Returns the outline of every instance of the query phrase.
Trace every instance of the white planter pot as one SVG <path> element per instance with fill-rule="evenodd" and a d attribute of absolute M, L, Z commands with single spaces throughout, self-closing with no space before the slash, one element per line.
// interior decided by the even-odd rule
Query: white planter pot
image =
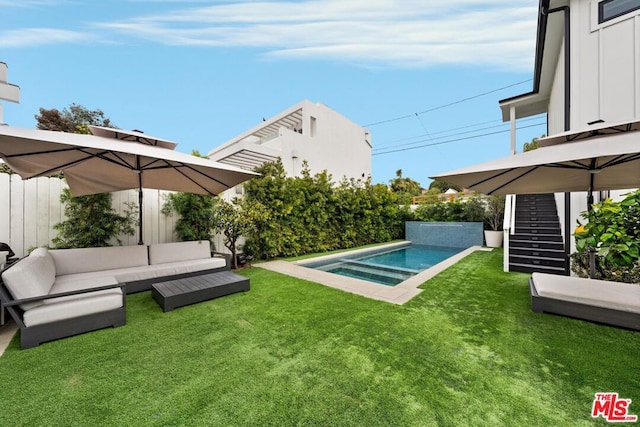
<path fill-rule="evenodd" d="M 497 248 L 502 246 L 503 240 L 503 231 L 484 230 L 484 233 L 486 245 L 488 247 L 492 247 Z"/>

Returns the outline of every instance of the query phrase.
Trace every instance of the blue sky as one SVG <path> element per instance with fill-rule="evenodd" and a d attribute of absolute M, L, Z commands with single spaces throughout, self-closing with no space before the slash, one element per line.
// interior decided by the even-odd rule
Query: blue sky
<path fill-rule="evenodd" d="M 179 143 L 177 150 L 189 153 L 195 149 L 204 153 L 304 99 L 321 102 L 370 130 L 373 138 L 372 181 L 388 183 L 398 169 L 427 187 L 428 176 L 509 154 L 509 123 L 502 123 L 498 100 L 531 91 L 538 0 L 490 1 L 477 0 L 421 1 L 409 0 L 231 1 L 109 0 L 97 2 L 66 0 L 0 0 L 0 61 L 8 63 L 8 82 L 21 86 L 21 103 L 3 102 L 5 123 L 15 126 L 34 128 L 39 107 L 64 109 L 74 102 L 91 109 L 100 109 L 121 129 L 135 129 Z M 546 132 L 544 116 L 519 121 L 518 146 Z"/>

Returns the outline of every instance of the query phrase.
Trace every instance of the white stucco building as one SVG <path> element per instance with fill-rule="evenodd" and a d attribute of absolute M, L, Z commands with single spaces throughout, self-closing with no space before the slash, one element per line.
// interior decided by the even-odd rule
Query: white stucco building
<path fill-rule="evenodd" d="M 371 138 L 368 130 L 358 125 L 325 105 L 305 100 L 270 118 L 266 119 L 253 128 L 208 152 L 209 159 L 251 170 L 264 162 L 273 161 L 280 157 L 288 175 L 293 176 L 300 174 L 303 161 L 307 160 L 312 174 L 327 170 L 336 182 L 344 177 L 362 179 L 369 177 L 371 173 Z"/>
<path fill-rule="evenodd" d="M 568 143 L 572 140 L 598 134 L 608 134 L 607 138 L 632 137 L 627 132 L 640 127 L 640 2 L 636 0 L 539 0 L 538 23 L 533 88 L 531 92 L 500 101 L 504 121 L 510 121 L 512 130 L 511 141 L 513 153 L 516 148 L 515 124 L 517 119 L 547 113 L 547 137 L 561 136 L 560 143 Z M 567 254 L 576 250 L 572 233 L 581 212 L 587 210 L 587 193 L 558 193 L 555 198 Z M 594 203 L 610 196 L 619 196 L 627 191 L 594 193 Z M 640 152 L 640 135 L 637 144 Z"/>

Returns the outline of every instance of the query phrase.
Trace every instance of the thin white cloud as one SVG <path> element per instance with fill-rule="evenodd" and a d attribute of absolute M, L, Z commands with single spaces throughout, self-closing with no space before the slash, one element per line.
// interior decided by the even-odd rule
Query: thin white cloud
<path fill-rule="evenodd" d="M 510 2 L 485 0 L 453 0 L 446 2 L 371 0 L 309 0 L 305 1 L 237 2 L 176 10 L 169 13 L 139 17 L 125 21 L 99 24 L 104 28 L 126 35 L 169 45 L 204 46 L 249 47 L 261 49 L 263 57 L 297 59 L 324 59 L 405 67 L 421 67 L 440 64 L 458 64 L 481 65 L 530 71 L 532 65 L 537 10 L 535 0 L 522 0 Z"/>
<path fill-rule="evenodd" d="M 0 47 L 9 48 L 13 48 L 66 43 L 71 43 L 86 42 L 93 37 L 88 34 L 80 32 L 50 28 L 27 28 L 16 30 L 0 31 Z"/>
<path fill-rule="evenodd" d="M 529 71 L 532 67 L 537 13 L 537 0 L 452 0 L 445 2 L 410 0 L 343 0 L 261 1 L 231 0 L 201 7 L 196 2 L 174 2 L 178 9 L 159 13 L 136 16 L 122 20 L 89 24 L 77 31 L 70 29 L 35 28 L 0 31 L 0 46 L 15 47 L 55 43 L 114 42 L 129 43 L 131 38 L 167 45 L 258 49 L 262 58 L 274 60 L 288 59 L 343 61 L 361 65 L 392 67 L 422 67 L 443 64 L 463 64 Z M 129 0 L 150 9 L 156 3 L 170 4 L 173 0 Z M 31 4 L 48 3 L 48 0 L 24 0 Z M 16 1 L 0 0 L 0 4 L 9 3 L 17 5 Z"/>

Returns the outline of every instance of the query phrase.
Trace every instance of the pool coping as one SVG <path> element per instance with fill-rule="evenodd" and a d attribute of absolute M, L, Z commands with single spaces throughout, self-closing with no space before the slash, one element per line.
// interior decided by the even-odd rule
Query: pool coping
<path fill-rule="evenodd" d="M 491 248 L 479 246 L 472 246 L 408 279 L 395 286 L 388 286 L 367 281 L 348 277 L 304 267 L 305 264 L 343 257 L 347 254 L 351 255 L 378 249 L 388 249 L 405 246 L 410 242 L 405 241 L 384 245 L 317 257 L 294 262 L 280 261 L 273 261 L 261 263 L 255 266 L 272 271 L 314 282 L 337 289 L 356 294 L 369 298 L 395 304 L 401 305 L 407 302 L 422 292 L 419 286 L 430 279 L 475 251 L 491 251 Z"/>

